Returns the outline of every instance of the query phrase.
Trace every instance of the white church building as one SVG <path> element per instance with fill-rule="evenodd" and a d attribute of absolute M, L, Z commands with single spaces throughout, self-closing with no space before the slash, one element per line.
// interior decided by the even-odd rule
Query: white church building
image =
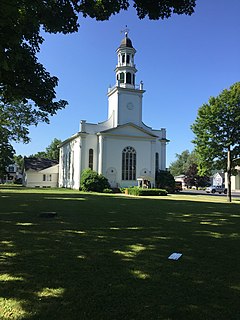
<path fill-rule="evenodd" d="M 158 130 L 153 129 L 142 122 L 142 105 L 144 91 L 142 81 L 138 87 L 135 83 L 135 76 L 137 71 L 134 60 L 136 52 L 126 31 L 125 36 L 116 52 L 117 56 L 117 65 L 115 69 L 116 78 L 116 82 L 115 86 L 108 90 L 108 120 L 95 124 L 86 122 L 85 120 L 80 120 L 80 131 L 64 141 L 60 146 L 59 173 L 59 187 L 79 189 L 80 185 L 81 172 L 86 168 L 90 168 L 102 174 L 106 177 L 113 188 L 127 187 L 138 185 L 139 181 L 148 180 L 153 187 L 155 183 L 155 173 L 157 169 L 166 170 L 166 145 L 168 141 L 166 137 L 166 129 L 162 128 Z"/>

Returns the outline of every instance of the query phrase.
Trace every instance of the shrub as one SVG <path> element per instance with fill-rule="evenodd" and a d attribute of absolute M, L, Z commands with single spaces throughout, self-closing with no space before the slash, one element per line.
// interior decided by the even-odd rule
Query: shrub
<path fill-rule="evenodd" d="M 103 193 L 113 193 L 113 190 L 108 188 L 105 188 L 103 191 Z"/>
<path fill-rule="evenodd" d="M 175 181 L 173 175 L 168 171 L 160 170 L 156 172 L 156 184 L 157 188 L 164 189 L 168 191 L 168 193 L 174 193 L 175 191 Z"/>
<path fill-rule="evenodd" d="M 128 193 L 129 195 L 142 196 L 163 196 L 167 195 L 167 191 L 163 189 L 143 189 L 136 187 L 132 188 L 128 188 Z"/>
<path fill-rule="evenodd" d="M 81 174 L 81 189 L 84 191 L 88 191 L 103 192 L 104 189 L 110 189 L 110 186 L 108 180 L 102 174 L 98 174 L 97 172 L 90 169 L 85 169 Z"/>

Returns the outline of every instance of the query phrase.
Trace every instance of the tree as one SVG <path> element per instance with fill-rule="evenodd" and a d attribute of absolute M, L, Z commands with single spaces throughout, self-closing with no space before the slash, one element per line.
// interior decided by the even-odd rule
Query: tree
<path fill-rule="evenodd" d="M 187 178 L 183 179 L 187 186 L 193 187 L 191 186 L 202 187 L 207 187 L 205 186 L 209 185 L 209 176 L 205 175 L 204 176 L 200 176 L 198 173 L 198 168 L 197 163 L 192 163 L 188 168 L 185 174 Z"/>
<path fill-rule="evenodd" d="M 118 13 L 122 10 L 128 10 L 130 0 L 90 0 L 86 1 L 78 0 L 50 0 L 46 1 L 42 0 L 35 1 L 29 0 L 22 1 L 18 0 L 2 0 L 0 3 L 1 21 L 0 26 L 1 43 L 0 50 L 0 96 L 3 103 L 11 103 L 15 101 L 25 102 L 31 100 L 39 109 L 52 115 L 58 110 L 66 106 L 66 101 L 53 101 L 56 97 L 55 87 L 59 84 L 57 77 L 51 76 L 37 58 L 37 54 L 40 50 L 40 46 L 44 40 L 41 30 L 50 33 L 61 33 L 65 34 L 77 32 L 79 27 L 78 20 L 79 14 L 100 20 L 108 20 L 111 15 Z M 136 8 L 139 18 L 143 18 L 147 16 L 151 19 L 168 18 L 174 13 L 191 15 L 194 11 L 195 4 L 196 0 L 168 0 L 156 1 L 135 0 L 133 6 Z"/>
<path fill-rule="evenodd" d="M 122 10 L 126 10 L 129 8 L 129 4 L 133 1 L 133 6 L 136 10 L 138 16 L 141 20 L 147 16 L 149 19 L 154 20 L 169 18 L 173 14 L 184 14 L 191 15 L 194 11 L 196 0 L 177 0 L 179 1 L 171 0 L 153 0 L 149 1 L 143 0 L 135 0 L 131 1 L 127 0 L 117 0 L 113 1 L 109 0 L 99 0 L 97 1 L 91 0 L 87 1 L 76 1 L 79 5 L 77 10 L 82 13 L 84 17 L 89 16 L 98 20 L 108 20 L 111 15 L 118 13 Z"/>
<path fill-rule="evenodd" d="M 7 136 L 0 130 L 0 179 L 3 179 L 4 177 L 7 173 L 6 169 L 9 164 L 13 163 L 13 159 L 14 151 L 13 147 L 9 144 Z"/>
<path fill-rule="evenodd" d="M 198 172 L 198 158 L 197 154 L 194 149 L 191 153 L 189 150 L 185 150 L 180 154 L 175 154 L 178 159 L 174 162 L 170 164 L 169 169 L 171 173 L 175 176 L 181 175 L 185 175 L 186 176 L 184 180 L 185 184 L 190 187 L 194 186 L 199 187 L 204 187 L 208 184 L 209 180 L 209 176 L 208 175 L 200 176 Z"/>
<path fill-rule="evenodd" d="M 193 142 L 195 145 L 199 163 L 198 168 L 201 175 L 207 174 L 214 169 L 225 169 L 227 172 L 228 199 L 231 203 L 231 176 L 234 170 L 236 164 L 234 160 L 239 158 L 240 150 L 240 82 L 237 82 L 228 89 L 223 90 L 217 97 L 211 97 L 208 102 L 199 108 L 197 117 L 191 128 L 195 135 Z"/>
<path fill-rule="evenodd" d="M 90 168 L 83 170 L 83 172 L 81 174 L 81 187 L 83 191 L 88 191 L 103 192 L 105 188 L 106 189 L 109 189 L 110 187 L 108 180 L 102 174 L 98 174 L 97 172 L 92 170 Z"/>
<path fill-rule="evenodd" d="M 21 170 L 21 171 L 23 170 L 24 162 L 24 157 L 21 155 L 14 155 L 13 159 L 14 161 Z"/>
<path fill-rule="evenodd" d="M 58 78 L 51 75 L 38 60 L 37 55 L 44 40 L 42 31 L 50 33 L 61 33 L 65 34 L 77 32 L 79 27 L 78 18 L 80 14 L 84 17 L 88 16 L 97 20 L 107 20 L 113 14 L 119 13 L 122 10 L 128 10 L 130 0 L 90 0 L 86 1 L 78 0 L 40 0 L 36 1 L 28 0 L 1 0 L 0 5 L 1 18 L 0 25 L 0 116 L 3 117 L 0 125 L 8 128 L 8 141 L 14 140 L 29 143 L 28 130 L 29 125 L 36 125 L 42 121 L 49 123 L 49 116 L 55 115 L 58 110 L 66 107 L 67 103 L 65 100 L 56 101 L 56 93 L 55 89 L 58 83 Z M 190 15 L 194 12 L 195 0 L 181 0 L 177 1 L 173 0 L 152 1 L 134 0 L 134 6 L 140 19 L 147 16 L 151 19 L 168 18 L 173 14 L 186 14 Z M 12 119 L 11 123 L 7 120 L 12 118 L 19 113 L 21 121 L 16 122 Z"/>
<path fill-rule="evenodd" d="M 195 156 L 193 152 L 191 153 L 190 154 L 189 150 L 185 150 L 180 154 L 176 154 L 177 160 L 171 163 L 169 167 L 169 170 L 173 176 L 184 175 L 186 175 L 186 173 L 190 165 L 195 162 Z"/>
<path fill-rule="evenodd" d="M 175 181 L 173 176 L 169 171 L 159 170 L 156 173 L 156 187 L 158 188 L 167 190 L 170 193 L 174 193 L 175 191 Z"/>
<path fill-rule="evenodd" d="M 27 143 L 30 141 L 29 134 L 29 125 L 36 125 L 40 122 L 49 122 L 48 113 L 43 111 L 37 110 L 28 103 L 24 103 L 19 101 L 15 101 L 11 103 L 3 103 L 0 99 L 0 129 L 5 135 L 9 141 L 11 140 L 19 142 L 20 141 Z"/>
<path fill-rule="evenodd" d="M 10 142 L 12 141 L 28 143 L 30 141 L 29 134 L 29 125 L 36 125 L 40 122 L 49 122 L 48 116 L 47 112 L 36 110 L 36 108 L 33 108 L 31 104 L 18 101 L 19 102 L 5 103 L 5 104 L 0 100 L 0 131 L 1 139 L 5 144 L 3 148 L 5 156 L 9 159 L 6 154 L 7 148 L 9 151 L 9 157 L 14 151 L 14 150 Z M 1 157 L 0 160 L 0 166 L 5 168 L 6 164 L 6 160 Z"/>
<path fill-rule="evenodd" d="M 62 141 L 58 139 L 54 138 L 54 139 L 51 143 L 46 149 L 47 158 L 50 159 L 55 160 L 59 160 L 59 145 L 60 145 Z"/>
<path fill-rule="evenodd" d="M 53 160 L 59 160 L 59 145 L 60 145 L 62 141 L 56 138 L 54 138 L 54 139 L 51 143 L 46 149 L 45 151 L 41 151 L 36 153 L 36 154 L 30 156 L 30 157 L 45 158 Z"/>

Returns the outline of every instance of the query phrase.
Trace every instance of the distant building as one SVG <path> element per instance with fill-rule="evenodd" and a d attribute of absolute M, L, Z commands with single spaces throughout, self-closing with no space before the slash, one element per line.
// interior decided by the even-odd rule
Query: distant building
<path fill-rule="evenodd" d="M 22 171 L 20 167 L 15 163 L 11 164 L 6 167 L 6 174 L 2 180 L 1 182 L 4 183 L 13 183 L 22 178 Z"/>
<path fill-rule="evenodd" d="M 59 166 L 58 161 L 41 158 L 24 158 L 23 183 L 24 186 L 29 187 L 35 187 L 33 188 L 40 187 L 38 188 L 57 187 L 58 185 L 58 180 Z"/>
<path fill-rule="evenodd" d="M 232 175 L 231 178 L 231 189 L 234 191 L 240 191 L 240 166 L 236 166 L 235 169 L 236 171 L 236 175 Z M 227 183 L 227 173 L 225 173 L 225 180 Z M 227 185 L 224 186 L 227 187 Z"/>
<path fill-rule="evenodd" d="M 217 172 L 211 177 L 212 183 L 212 185 L 215 186 L 223 186 L 225 184 L 224 173 L 222 172 Z"/>
<path fill-rule="evenodd" d="M 178 176 L 174 176 L 174 180 L 177 182 L 181 182 L 182 183 L 182 187 L 183 189 L 187 189 L 187 186 L 185 182 L 186 175 L 180 175 Z"/>
<path fill-rule="evenodd" d="M 80 188 L 80 181 L 81 173 L 85 168 L 90 168 L 105 176 L 112 187 L 126 187 L 138 185 L 138 179 L 151 181 L 154 187 L 155 175 L 156 170 L 166 170 L 166 145 L 168 141 L 166 137 L 166 129 L 162 128 L 156 130 L 144 124 L 142 120 L 142 102 L 144 91 L 142 81 L 138 87 L 135 83 L 135 76 L 137 71 L 134 60 L 136 51 L 126 31 L 125 36 L 116 52 L 117 54 L 117 65 L 115 69 L 116 81 L 116 85 L 108 90 L 108 120 L 97 124 L 88 123 L 84 120 L 81 121 L 80 127 L 80 131 L 60 144 L 59 181 L 59 186 L 76 189 Z"/>

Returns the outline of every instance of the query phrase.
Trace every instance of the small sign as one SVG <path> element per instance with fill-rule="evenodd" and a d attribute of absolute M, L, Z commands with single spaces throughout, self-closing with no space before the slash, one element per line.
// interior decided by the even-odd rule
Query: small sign
<path fill-rule="evenodd" d="M 168 259 L 173 260 L 177 260 L 183 255 L 180 253 L 172 253 L 168 258 Z"/>

